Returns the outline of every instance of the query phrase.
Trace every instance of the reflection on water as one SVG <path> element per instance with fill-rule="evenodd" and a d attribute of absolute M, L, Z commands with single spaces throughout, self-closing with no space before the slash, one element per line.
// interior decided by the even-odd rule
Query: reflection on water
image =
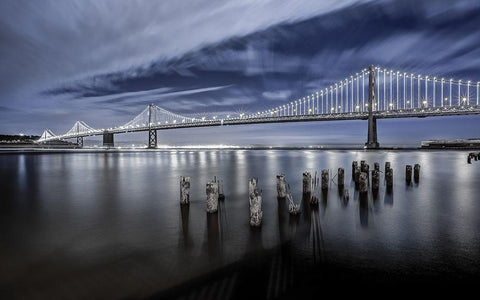
<path fill-rule="evenodd" d="M 9 286 L 9 292 L 35 292 L 39 283 L 44 286 L 43 293 L 58 292 L 71 285 L 84 285 L 94 294 L 98 292 L 88 282 L 93 273 L 115 278 L 122 288 L 102 287 L 106 294 L 117 290 L 119 297 L 142 288 L 147 295 L 241 260 L 252 260 L 252 253 L 262 253 L 281 244 L 279 256 L 258 264 L 265 274 L 268 295 L 277 295 L 294 281 L 290 272 L 303 264 L 324 264 L 347 265 L 353 269 L 363 269 L 367 260 L 370 268 L 397 274 L 412 274 L 427 277 L 437 273 L 460 277 L 477 274 L 480 266 L 480 202 L 480 169 L 473 165 L 466 165 L 465 152 L 432 152 L 410 151 L 401 152 L 327 151 L 257 151 L 237 150 L 173 151 L 0 155 L 2 194 L 0 214 L 0 269 L 0 286 Z M 391 162 L 394 173 L 394 187 L 389 192 L 381 179 L 379 192 L 361 198 L 350 177 L 352 160 L 366 160 L 367 164 Z M 328 192 L 321 193 L 317 206 L 312 206 L 302 194 L 302 172 L 330 169 L 330 174 L 336 174 L 338 167 L 345 168 L 345 188 L 338 188 L 333 175 Z M 248 180 L 252 177 L 259 177 L 259 186 L 263 191 L 263 223 L 260 229 L 250 228 L 248 220 Z M 225 201 L 220 201 L 218 214 L 207 214 L 205 210 L 205 182 L 215 176 L 224 180 Z M 301 202 L 301 215 L 289 215 L 286 200 L 276 198 L 276 174 L 286 174 L 295 202 Z M 179 205 L 179 177 L 191 176 L 190 206 Z M 405 164 L 421 164 L 421 181 L 409 186 L 405 185 Z M 283 272 L 281 285 L 269 277 L 273 272 Z M 349 201 L 343 200 L 344 189 L 350 193 Z M 131 273 L 125 272 L 125 266 L 135 269 Z"/>

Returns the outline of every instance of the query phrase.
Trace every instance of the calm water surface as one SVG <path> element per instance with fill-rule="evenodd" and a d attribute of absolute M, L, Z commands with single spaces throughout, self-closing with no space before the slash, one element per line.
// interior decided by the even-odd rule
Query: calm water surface
<path fill-rule="evenodd" d="M 263 252 L 290 240 L 294 255 L 306 265 L 324 262 L 351 269 L 410 276 L 419 280 L 428 280 L 440 276 L 458 279 L 475 277 L 480 270 L 480 161 L 467 165 L 465 151 L 381 151 L 375 152 L 357 151 L 209 150 L 163 151 L 21 154 L 0 155 L 0 175 L 2 187 L 0 214 L 0 294 L 22 297 L 75 295 L 81 297 L 108 295 L 112 297 L 143 296 L 164 290 L 237 261 L 249 259 L 249 254 Z M 375 198 L 370 194 L 367 201 L 360 201 L 351 179 L 351 164 L 353 160 L 366 160 L 372 166 L 379 161 L 382 172 L 385 161 L 390 161 L 394 171 L 394 186 L 392 194 L 386 192 L 382 173 L 379 195 Z M 350 193 L 350 201 L 344 203 L 333 180 L 329 191 L 316 208 L 301 200 L 302 172 L 329 169 L 334 176 L 338 167 L 345 167 L 346 188 Z M 263 193 L 263 224 L 260 230 L 252 230 L 249 225 L 248 180 L 256 176 Z M 220 203 L 218 214 L 208 215 L 205 211 L 205 183 L 215 176 L 224 180 L 225 201 Z M 302 203 L 302 214 L 297 217 L 289 216 L 287 203 L 276 198 L 275 174 L 285 173 L 296 202 Z M 182 175 L 191 177 L 191 203 L 188 208 L 179 206 L 179 179 Z M 421 164 L 420 184 L 405 185 L 405 164 Z"/>

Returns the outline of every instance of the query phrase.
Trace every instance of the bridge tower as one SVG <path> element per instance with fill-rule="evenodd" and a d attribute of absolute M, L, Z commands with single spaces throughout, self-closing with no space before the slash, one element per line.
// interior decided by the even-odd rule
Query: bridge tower
<path fill-rule="evenodd" d="M 76 126 L 77 136 L 76 141 L 78 142 L 76 143 L 78 148 L 83 148 L 83 137 L 78 136 L 80 132 L 80 123 L 78 122 L 76 122 Z"/>
<path fill-rule="evenodd" d="M 376 86 L 375 77 L 375 70 L 374 65 L 369 65 L 369 78 L 368 101 L 368 132 L 367 141 L 365 144 L 365 149 L 375 149 L 379 148 L 379 144 L 377 140 L 377 130 L 376 119 L 373 113 L 373 107 L 376 102 L 376 97 L 375 90 Z"/>
<path fill-rule="evenodd" d="M 148 114 L 148 119 L 149 125 L 148 123 L 149 129 L 148 133 L 149 135 L 148 144 L 148 148 L 153 149 L 157 147 L 157 131 L 156 129 L 152 129 L 152 121 L 156 121 L 151 118 L 156 119 L 153 114 L 157 112 L 155 110 L 155 106 L 153 103 L 149 105 Z"/>
<path fill-rule="evenodd" d="M 106 147 L 114 147 L 114 134 L 105 131 L 103 134 L 103 146 Z"/>

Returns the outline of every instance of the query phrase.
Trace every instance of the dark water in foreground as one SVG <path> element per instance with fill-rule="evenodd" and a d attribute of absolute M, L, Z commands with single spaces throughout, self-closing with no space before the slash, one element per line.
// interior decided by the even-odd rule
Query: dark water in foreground
<path fill-rule="evenodd" d="M 480 270 L 480 161 L 467 166 L 466 152 L 404 151 L 279 151 L 212 150 L 176 151 L 101 153 L 71 153 L 0 155 L 0 176 L 2 187 L 0 205 L 0 294 L 9 297 L 63 297 L 84 298 L 97 297 L 120 298 L 130 296 L 182 296 L 197 288 L 192 298 L 227 298 L 247 284 L 241 279 L 245 272 L 259 276 L 260 297 L 273 298 L 286 293 L 298 283 L 295 276 L 314 276 L 352 280 L 364 278 L 382 283 L 451 281 L 460 283 L 475 281 Z M 384 161 L 390 161 L 394 170 L 394 188 L 391 194 L 386 193 L 382 175 L 379 195 L 375 200 L 370 193 L 368 201 L 360 201 L 351 181 L 351 164 L 352 160 L 365 160 L 372 166 L 375 161 L 379 162 L 383 172 Z M 339 166 L 345 168 L 346 187 L 351 194 L 348 204 L 342 201 L 335 183 L 331 182 L 328 194 L 316 208 L 301 200 L 301 172 L 328 168 L 335 174 Z M 263 193 L 263 224 L 260 230 L 251 230 L 248 221 L 248 180 L 257 176 Z M 226 198 L 217 214 L 207 215 L 205 211 L 205 183 L 215 175 L 223 179 Z M 286 203 L 276 199 L 275 174 L 285 173 L 296 201 L 302 203 L 302 214 L 297 217 L 289 216 Z M 182 174 L 191 176 L 191 206 L 181 208 L 179 204 L 179 178 Z M 405 164 L 421 163 L 421 183 L 405 186 Z"/>

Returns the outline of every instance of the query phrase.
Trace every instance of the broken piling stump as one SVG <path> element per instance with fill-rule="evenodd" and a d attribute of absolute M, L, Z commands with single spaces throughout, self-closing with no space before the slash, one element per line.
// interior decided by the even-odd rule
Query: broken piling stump
<path fill-rule="evenodd" d="M 415 183 L 418 183 L 419 182 L 420 170 L 420 166 L 419 164 L 415 164 L 414 167 L 414 179 Z"/>
<path fill-rule="evenodd" d="M 329 184 L 329 171 L 328 169 L 324 169 L 321 174 L 322 180 L 321 186 L 322 190 L 323 191 L 324 191 L 328 190 Z"/>
<path fill-rule="evenodd" d="M 344 185 L 344 169 L 342 168 L 338 168 L 337 177 L 337 183 L 339 188 L 342 188 Z"/>
<path fill-rule="evenodd" d="M 357 166 L 354 171 L 355 173 L 354 172 L 355 176 L 354 174 L 355 189 L 358 189 L 359 188 L 360 176 L 360 168 Z"/>
<path fill-rule="evenodd" d="M 410 185 L 412 180 L 412 166 L 410 165 L 406 165 L 406 175 L 405 177 L 407 185 Z"/>
<path fill-rule="evenodd" d="M 311 174 L 308 172 L 304 172 L 303 175 L 303 194 L 306 195 L 310 195 L 311 193 Z"/>
<path fill-rule="evenodd" d="M 190 183 L 190 177 L 182 176 L 180 178 L 180 204 L 183 205 L 188 205 L 189 203 Z"/>
<path fill-rule="evenodd" d="M 276 176 L 277 188 L 277 196 L 279 199 L 283 199 L 286 198 L 287 194 L 287 188 L 286 179 L 284 174 L 281 174 Z"/>
<path fill-rule="evenodd" d="M 380 170 L 379 163 L 377 162 L 375 162 L 374 165 L 374 171 L 375 169 L 378 173 Z"/>
<path fill-rule="evenodd" d="M 207 213 L 213 213 L 217 212 L 218 208 L 218 197 L 219 199 L 218 190 L 218 182 L 214 181 L 213 181 L 206 183 L 206 209 Z"/>
<path fill-rule="evenodd" d="M 387 189 L 391 189 L 393 186 L 393 170 L 392 168 L 388 168 L 385 173 Z"/>
<path fill-rule="evenodd" d="M 254 227 L 259 227 L 261 224 L 263 215 L 262 208 L 262 200 L 261 196 L 258 192 L 257 185 L 258 181 L 259 180 L 255 178 L 251 178 L 249 181 L 249 194 L 250 216 L 250 225 Z"/>

